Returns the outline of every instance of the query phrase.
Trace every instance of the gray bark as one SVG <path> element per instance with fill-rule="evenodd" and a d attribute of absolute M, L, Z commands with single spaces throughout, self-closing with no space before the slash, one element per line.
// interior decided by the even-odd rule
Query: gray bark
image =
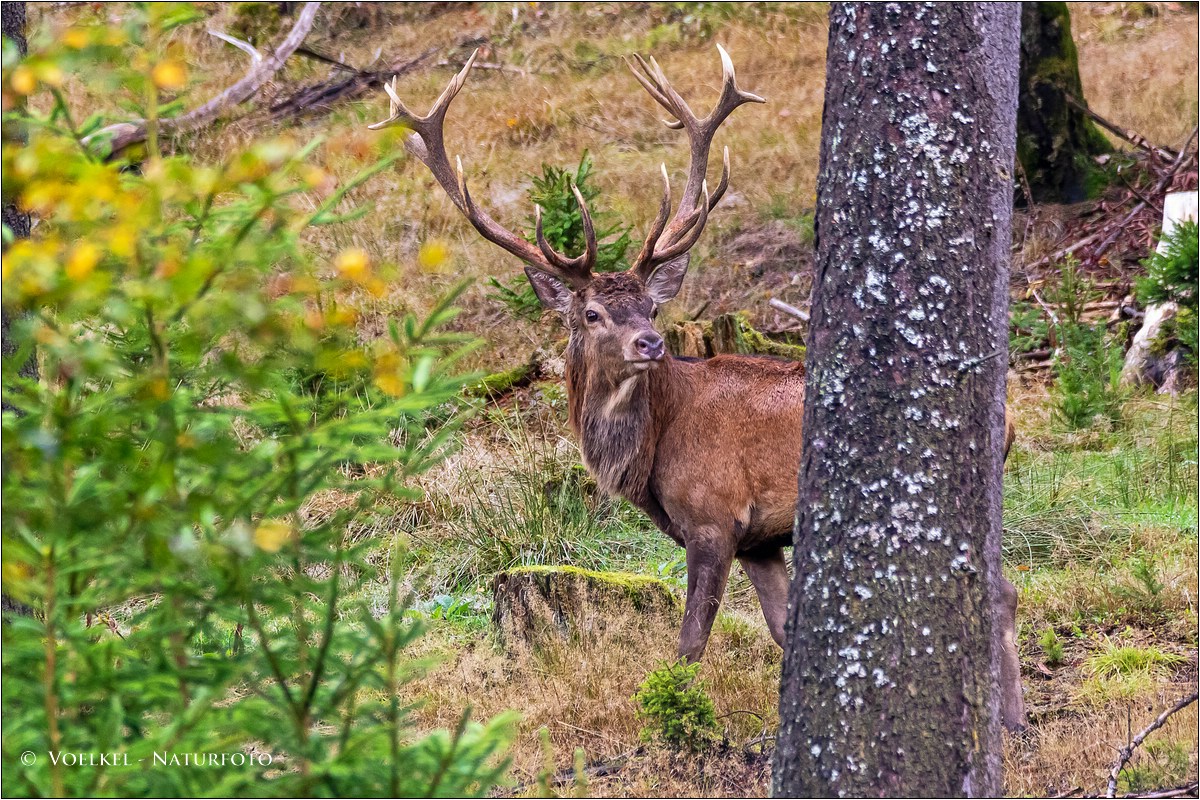
<path fill-rule="evenodd" d="M 1009 253 L 1020 24 L 1017 4 L 888 4 L 834 4 L 831 9 L 816 225 L 817 244 L 794 561 L 781 689 L 781 722 L 773 774 L 773 793 L 782 796 L 995 796 L 1001 792 L 1000 642 L 1000 548 Z"/>

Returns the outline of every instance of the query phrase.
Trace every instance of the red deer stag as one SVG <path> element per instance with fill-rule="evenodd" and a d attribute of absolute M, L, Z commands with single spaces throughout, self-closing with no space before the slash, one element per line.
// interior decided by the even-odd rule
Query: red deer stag
<path fill-rule="evenodd" d="M 631 268 L 625 272 L 592 274 L 598 246 L 585 201 L 575 188 L 586 236 L 585 252 L 573 258 L 555 251 L 544 237 L 537 208 L 536 246 L 500 225 L 470 197 L 459 160 L 452 168 L 443 141 L 444 120 L 450 103 L 463 86 L 476 58 L 473 54 L 424 117 L 407 110 L 390 84 L 391 115 L 371 129 L 397 124 L 411 129 L 407 149 L 426 165 L 460 211 L 483 237 L 525 262 L 525 272 L 542 304 L 562 314 L 571 332 L 565 358 L 570 425 L 578 438 L 586 465 L 604 491 L 625 497 L 686 550 L 687 594 L 678 653 L 693 662 L 703 655 L 735 557 L 755 587 L 771 635 L 782 646 L 789 584 L 784 548 L 792 545 L 805 385 L 803 364 L 758 357 L 722 355 L 701 361 L 671 357 L 653 323 L 659 306 L 677 295 L 688 267 L 690 251 L 728 185 L 729 159 L 726 147 L 721 178 L 711 194 L 706 179 L 711 143 L 718 128 L 739 105 L 766 101 L 738 87 L 729 55 L 718 46 L 723 67 L 723 88 L 714 110 L 701 119 L 673 88 L 656 62 L 638 57 L 629 67 L 642 86 L 674 119 L 665 124 L 684 131 L 690 144 L 690 164 L 680 204 L 672 217 L 671 188 L 665 165 L 662 169 L 663 192 L 658 214 Z M 1023 717 L 1014 638 L 1016 594 L 1011 585 L 1006 587 L 1002 618 L 1009 650 L 1004 661 L 1006 721 L 1014 723 Z"/>

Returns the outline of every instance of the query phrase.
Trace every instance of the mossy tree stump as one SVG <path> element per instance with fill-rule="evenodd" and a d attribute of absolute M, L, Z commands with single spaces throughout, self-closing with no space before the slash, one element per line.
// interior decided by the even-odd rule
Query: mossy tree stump
<path fill-rule="evenodd" d="M 666 583 L 653 578 L 625 573 L 591 571 L 569 566 L 549 567 L 520 567 L 502 573 L 493 580 L 493 622 L 502 644 L 509 649 L 534 648 L 557 642 L 574 643 L 590 641 L 625 628 L 643 629 L 648 618 L 673 626 L 677 624 L 680 613 L 678 599 Z"/>
<path fill-rule="evenodd" d="M 676 356 L 704 358 L 724 354 L 767 355 L 799 361 L 803 361 L 805 352 L 804 346 L 775 340 L 754 328 L 743 313 L 721 314 L 708 324 L 692 321 L 679 323 L 665 332 L 665 338 L 669 351 Z"/>

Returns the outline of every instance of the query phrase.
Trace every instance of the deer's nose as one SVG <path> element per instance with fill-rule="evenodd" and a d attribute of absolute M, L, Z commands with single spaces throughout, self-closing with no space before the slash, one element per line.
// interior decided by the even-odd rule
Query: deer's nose
<path fill-rule="evenodd" d="M 656 332 L 650 331 L 639 335 L 635 343 L 636 348 L 640 356 L 646 359 L 653 360 L 658 360 L 663 357 L 665 350 L 665 346 L 663 338 Z"/>

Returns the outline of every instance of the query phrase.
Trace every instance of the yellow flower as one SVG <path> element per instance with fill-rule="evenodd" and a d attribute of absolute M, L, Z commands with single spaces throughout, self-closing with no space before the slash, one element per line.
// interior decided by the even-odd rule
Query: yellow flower
<path fill-rule="evenodd" d="M 437 240 L 426 241 L 421 247 L 418 256 L 418 265 L 423 272 L 438 272 L 445 263 L 448 257 L 448 249 L 444 242 Z"/>
<path fill-rule="evenodd" d="M 10 81 L 10 85 L 15 92 L 21 95 L 27 95 L 31 94 L 35 91 L 37 83 L 36 78 L 32 70 L 24 66 L 19 66 L 11 72 Z"/>
<path fill-rule="evenodd" d="M 369 259 L 366 253 L 360 248 L 348 248 L 338 255 L 335 261 L 335 268 L 341 277 L 358 282 L 367 275 L 369 264 Z"/>
<path fill-rule="evenodd" d="M 155 65 L 151 74 L 152 80 L 157 88 L 165 90 L 176 90 L 182 88 L 186 83 L 186 68 L 179 61 L 164 61 Z"/>
<path fill-rule="evenodd" d="M 86 30 L 79 28 L 72 28 L 63 35 L 62 41 L 68 47 L 75 49 L 81 49 L 87 46 L 89 42 L 89 36 Z"/>
<path fill-rule="evenodd" d="M 404 396 L 406 389 L 405 382 L 402 375 L 403 360 L 396 351 L 387 351 L 380 355 L 376 361 L 374 369 L 374 383 L 380 390 L 389 395 L 396 397 Z"/>
<path fill-rule="evenodd" d="M 155 377 L 149 381 L 147 388 L 147 392 L 152 399 L 163 401 L 167 400 L 170 396 L 170 388 L 166 379 L 162 377 Z"/>
<path fill-rule="evenodd" d="M 57 65 L 51 63 L 47 63 L 38 67 L 37 76 L 42 82 L 50 86 L 57 88 L 61 87 L 63 82 L 63 74 L 61 70 Z"/>
<path fill-rule="evenodd" d="M 262 521 L 254 531 L 253 538 L 255 545 L 264 552 L 271 553 L 277 552 L 293 538 L 294 532 L 293 528 L 287 521 L 279 519 L 268 519 Z"/>
<path fill-rule="evenodd" d="M 330 179 L 328 174 L 319 167 L 311 165 L 307 165 L 301 169 L 301 177 L 306 187 L 310 189 L 316 189 L 325 185 Z"/>
<path fill-rule="evenodd" d="M 66 276 L 73 281 L 80 281 L 88 277 L 93 271 L 101 256 L 100 250 L 91 242 L 85 241 L 78 244 L 71 252 L 66 265 Z"/>

